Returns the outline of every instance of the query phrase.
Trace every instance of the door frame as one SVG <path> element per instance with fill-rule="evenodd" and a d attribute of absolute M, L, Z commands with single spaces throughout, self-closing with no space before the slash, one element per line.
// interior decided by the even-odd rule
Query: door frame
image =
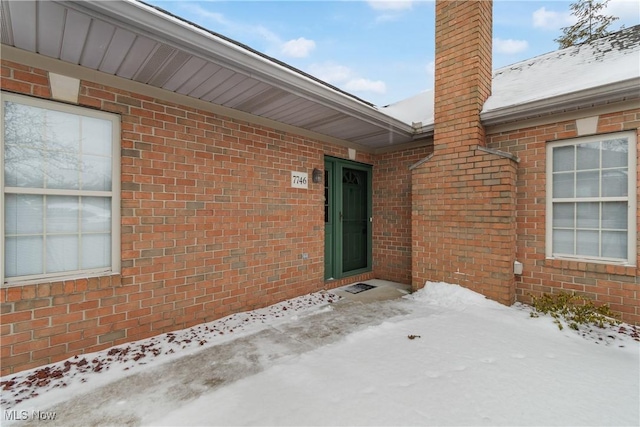
<path fill-rule="evenodd" d="M 328 194 L 328 212 L 325 210 L 325 237 L 324 241 L 325 247 L 325 280 L 338 279 L 372 271 L 372 255 L 373 229 L 372 225 L 373 209 L 373 202 L 372 179 L 373 169 L 371 165 L 329 156 L 324 157 L 325 170 L 330 172 L 324 175 L 329 177 Z M 366 267 L 348 271 L 343 271 L 343 249 L 342 245 L 343 227 L 340 217 L 343 206 L 342 176 L 344 168 L 362 171 L 366 173 L 366 202 L 367 222 L 366 245 L 367 249 L 366 258 Z"/>

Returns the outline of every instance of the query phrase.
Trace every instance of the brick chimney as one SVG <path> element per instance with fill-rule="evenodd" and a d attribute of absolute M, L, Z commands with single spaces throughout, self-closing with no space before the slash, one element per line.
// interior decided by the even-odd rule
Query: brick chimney
<path fill-rule="evenodd" d="M 484 131 L 480 121 L 480 112 L 491 91 L 492 67 L 492 0 L 480 1 L 436 1 L 435 47 L 436 51 L 434 104 L 435 110 L 434 149 L 458 152 L 464 152 L 479 145 L 484 146 Z"/>
<path fill-rule="evenodd" d="M 412 171 L 412 287 L 416 290 L 424 286 L 426 281 L 441 281 L 464 286 L 505 304 L 512 304 L 515 300 L 515 278 L 513 273 L 516 245 L 515 212 L 517 159 L 510 155 L 486 147 L 484 127 L 479 117 L 484 103 L 491 93 L 492 63 L 492 1 L 464 1 L 436 0 L 436 29 L 434 154 L 428 160 L 420 163 Z"/>

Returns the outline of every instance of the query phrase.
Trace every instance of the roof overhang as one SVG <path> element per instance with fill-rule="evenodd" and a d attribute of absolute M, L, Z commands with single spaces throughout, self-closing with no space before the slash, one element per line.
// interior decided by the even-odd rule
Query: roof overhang
<path fill-rule="evenodd" d="M 627 101 L 640 100 L 640 77 L 638 77 L 613 83 L 553 97 L 515 105 L 511 105 L 481 113 L 482 122 L 486 127 L 548 116 Z"/>
<path fill-rule="evenodd" d="M 29 2 L 1 0 L 2 14 L 2 44 L 49 57 L 242 112 L 375 150 L 410 143 L 415 140 L 415 129 L 410 125 L 381 112 L 373 105 L 276 60 L 200 27 L 140 2 L 130 0 L 81 2 L 66 1 Z"/>

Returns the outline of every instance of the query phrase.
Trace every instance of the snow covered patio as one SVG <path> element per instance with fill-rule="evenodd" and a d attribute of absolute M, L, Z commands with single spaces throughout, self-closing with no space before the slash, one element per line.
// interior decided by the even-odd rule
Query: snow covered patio
<path fill-rule="evenodd" d="M 431 283 L 417 293 L 392 300 L 363 302 L 349 297 L 336 301 L 344 290 L 309 295 L 252 312 L 238 314 L 207 324 L 94 354 L 49 366 L 50 379 L 31 371 L 3 378 L 3 425 L 42 425 L 33 415 L 56 416 L 46 425 L 530 425 L 640 425 L 640 344 L 616 328 L 593 332 L 559 331 L 549 318 L 532 319 L 524 306 L 505 307 L 459 286 Z M 43 379 L 41 387 L 31 387 L 39 396 L 18 393 L 24 380 L 34 384 Z M 16 382 L 7 391 L 6 380 Z M 390 295 L 401 290 L 386 288 Z"/>

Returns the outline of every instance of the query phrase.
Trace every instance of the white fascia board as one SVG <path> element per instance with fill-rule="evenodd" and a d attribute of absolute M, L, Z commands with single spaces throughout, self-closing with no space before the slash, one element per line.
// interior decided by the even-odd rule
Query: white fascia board
<path fill-rule="evenodd" d="M 640 77 L 638 77 L 575 92 L 525 103 L 510 105 L 481 113 L 481 120 L 484 125 L 495 125 L 570 111 L 622 101 L 640 99 Z"/>
<path fill-rule="evenodd" d="M 154 40 L 171 45 L 176 48 L 204 59 L 214 60 L 218 64 L 266 83 L 290 92 L 333 109 L 404 136 L 412 136 L 414 132 L 411 125 L 380 112 L 375 107 L 341 93 L 290 69 L 210 33 L 134 0 L 121 1 L 59 1 L 66 6 L 93 15 L 97 12 L 100 19 L 110 18 L 112 24 L 121 26 L 125 24 Z M 216 47 L 214 52 L 210 47 L 213 43 Z"/>

